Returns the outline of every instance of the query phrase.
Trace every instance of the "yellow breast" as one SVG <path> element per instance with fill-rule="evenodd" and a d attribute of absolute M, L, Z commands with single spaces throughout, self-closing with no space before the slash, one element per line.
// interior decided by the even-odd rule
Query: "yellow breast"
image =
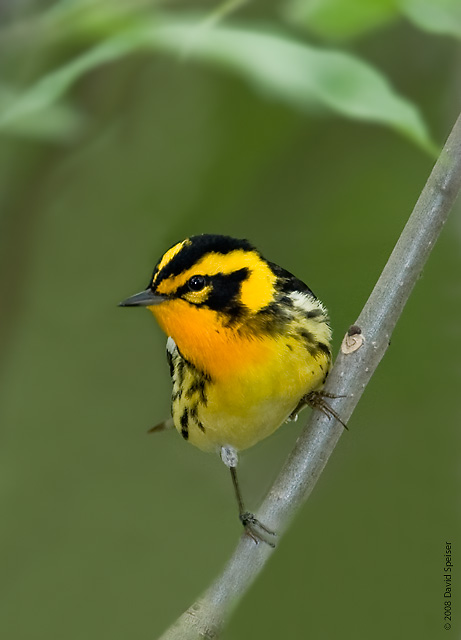
<path fill-rule="evenodd" d="M 271 354 L 264 363 L 244 368 L 222 380 L 209 385 L 207 405 L 198 411 L 206 431 L 191 429 L 189 438 L 192 443 L 204 450 L 215 450 L 226 444 L 240 450 L 248 448 L 270 435 L 289 417 L 305 394 L 322 387 L 329 364 L 325 354 L 319 354 L 319 359 L 310 356 L 300 349 L 290 350 L 282 344 L 276 344 Z"/>
<path fill-rule="evenodd" d="M 187 422 L 187 439 L 202 450 L 215 451 L 228 444 L 238 450 L 250 447 L 271 434 L 288 418 L 304 395 L 322 387 L 329 365 L 329 355 L 320 349 L 313 354 L 307 350 L 305 342 L 296 325 L 283 336 L 276 336 L 243 334 L 236 328 L 226 327 L 212 310 L 196 309 L 178 301 L 151 308 L 165 332 L 173 338 L 181 355 L 193 366 L 185 368 L 176 384 L 180 387 L 173 393 L 172 413 L 176 428 L 184 436 L 185 419 Z M 312 324 L 311 331 L 324 332 L 329 332 L 327 325 Z M 201 395 L 191 391 L 198 388 L 199 379 L 204 388 Z"/>

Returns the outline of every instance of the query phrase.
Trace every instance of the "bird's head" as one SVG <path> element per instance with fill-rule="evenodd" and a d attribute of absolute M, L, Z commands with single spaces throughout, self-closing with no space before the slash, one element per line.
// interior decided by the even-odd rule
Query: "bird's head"
<path fill-rule="evenodd" d="M 220 334 L 225 339 L 226 331 L 235 330 L 270 304 L 275 298 L 277 277 L 270 265 L 248 241 L 225 236 L 205 234 L 191 237 L 172 246 L 161 258 L 155 268 L 147 289 L 121 302 L 120 306 L 145 306 L 152 312 L 165 332 L 173 338 L 179 347 L 193 340 L 201 344 Z"/>

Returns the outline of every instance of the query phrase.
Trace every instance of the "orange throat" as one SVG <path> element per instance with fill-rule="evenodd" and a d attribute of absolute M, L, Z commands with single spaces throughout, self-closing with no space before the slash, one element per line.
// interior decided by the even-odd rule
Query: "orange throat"
<path fill-rule="evenodd" d="M 217 312 L 206 308 L 193 306 L 182 300 L 176 299 L 153 306 L 148 307 L 156 318 L 163 331 L 174 340 L 182 356 L 200 370 L 216 379 L 222 379 L 249 367 L 262 365 L 266 362 L 269 355 L 270 347 L 267 339 L 254 336 L 242 337 L 235 328 L 231 328 L 223 325 Z"/>

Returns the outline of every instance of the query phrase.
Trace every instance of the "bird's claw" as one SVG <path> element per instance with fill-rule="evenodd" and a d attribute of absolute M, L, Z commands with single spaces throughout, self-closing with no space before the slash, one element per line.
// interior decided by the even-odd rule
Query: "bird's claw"
<path fill-rule="evenodd" d="M 275 537 L 278 535 L 262 523 L 255 517 L 255 515 L 249 512 L 244 512 L 239 516 L 247 534 L 257 545 L 261 542 L 264 542 L 273 548 L 275 548 L 275 543 L 265 538 L 261 533 L 262 531 L 269 536 Z"/>

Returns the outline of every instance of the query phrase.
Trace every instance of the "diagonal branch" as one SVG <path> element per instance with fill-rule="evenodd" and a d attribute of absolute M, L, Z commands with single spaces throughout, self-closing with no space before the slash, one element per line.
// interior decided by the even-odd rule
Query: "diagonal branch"
<path fill-rule="evenodd" d="M 331 406 L 347 422 L 389 344 L 391 334 L 447 218 L 461 187 L 461 115 L 455 124 L 446 144 L 378 281 L 354 326 L 346 337 L 324 391 L 345 396 L 331 400 Z M 281 535 L 295 514 L 312 490 L 343 431 L 343 427 L 320 412 L 314 411 L 288 459 L 256 516 Z M 217 638 L 233 609 L 249 588 L 273 552 L 267 544 L 256 545 L 247 535 L 242 535 L 237 548 L 221 574 L 203 595 L 162 635 L 161 640 L 193 640 Z"/>

